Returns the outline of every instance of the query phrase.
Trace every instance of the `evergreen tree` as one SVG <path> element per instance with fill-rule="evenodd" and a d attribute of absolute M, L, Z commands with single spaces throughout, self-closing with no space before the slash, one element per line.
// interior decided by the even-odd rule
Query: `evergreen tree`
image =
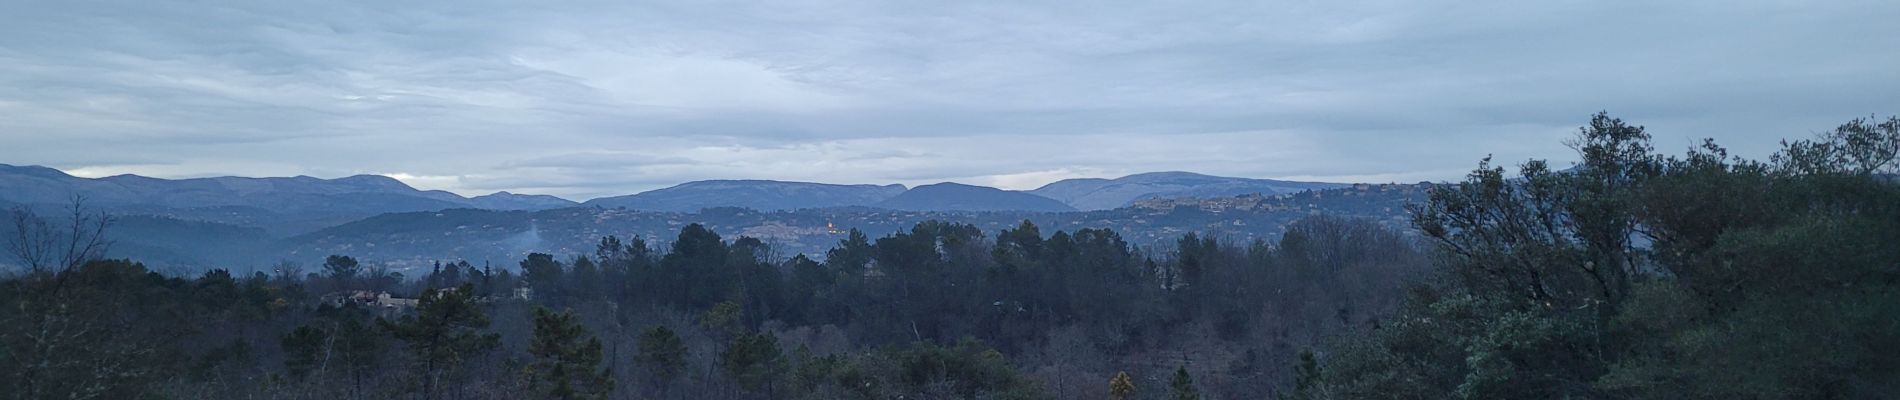
<path fill-rule="evenodd" d="M 603 399 L 611 392 L 614 385 L 611 372 L 599 369 L 602 358 L 602 343 L 586 331 L 571 310 L 556 314 L 541 306 L 534 309 L 534 335 L 529 346 L 529 353 L 535 359 L 524 372 L 531 388 L 548 399 L 572 400 L 587 399 Z"/>
<path fill-rule="evenodd" d="M 1170 398 L 1174 400 L 1200 400 L 1201 396 L 1196 387 L 1193 379 L 1185 368 L 1185 366 L 1180 366 L 1177 370 L 1171 382 L 1171 394 Z"/>
<path fill-rule="evenodd" d="M 576 257 L 573 261 L 571 270 L 567 278 L 571 282 L 566 286 L 573 289 L 572 295 L 581 300 L 593 299 L 598 297 L 603 276 L 600 269 L 594 261 L 585 255 Z"/>
<path fill-rule="evenodd" d="M 382 321 L 383 326 L 397 338 L 406 342 L 416 364 L 414 369 L 420 376 L 423 399 L 438 399 L 443 378 L 466 360 L 491 350 L 499 346 L 499 335 L 481 332 L 490 322 L 470 296 L 473 286 L 465 284 L 456 289 L 425 290 L 419 300 L 415 315 L 406 317 L 396 322 Z"/>
<path fill-rule="evenodd" d="M 729 298 L 738 274 L 727 269 L 727 258 L 731 251 L 718 234 L 700 224 L 694 223 L 682 228 L 671 248 L 671 252 L 662 257 L 657 273 L 651 283 L 658 298 L 678 306 L 694 309 L 705 307 Z"/>
<path fill-rule="evenodd" d="M 1315 398 L 1316 383 L 1321 379 L 1317 359 L 1310 350 L 1300 352 L 1298 363 L 1295 369 L 1295 382 L 1293 398 L 1302 400 Z"/>
<path fill-rule="evenodd" d="M 1208 293 L 1204 290 L 1194 289 L 1195 286 L 1213 282 L 1204 282 L 1205 275 L 1208 274 L 1208 267 L 1213 263 L 1219 252 L 1219 243 L 1215 238 L 1202 236 L 1191 232 L 1184 235 L 1177 241 L 1176 252 L 1177 269 L 1180 275 L 1178 283 L 1185 285 L 1199 293 Z"/>
<path fill-rule="evenodd" d="M 354 257 L 339 255 L 331 255 L 325 258 L 322 268 L 326 275 L 338 289 L 347 290 L 361 271 L 360 263 Z"/>
<path fill-rule="evenodd" d="M 739 304 L 729 301 L 717 303 L 701 316 L 701 327 L 720 340 L 729 340 L 746 332 L 743 309 Z"/>
<path fill-rule="evenodd" d="M 326 358 L 328 343 L 331 339 L 329 334 L 320 329 L 309 326 L 302 326 L 285 335 L 282 340 L 281 345 L 284 352 L 286 370 L 292 378 L 301 379 L 307 376 L 314 369 L 319 367 Z"/>
<path fill-rule="evenodd" d="M 779 307 L 781 314 L 788 316 L 783 320 L 796 324 L 812 324 L 816 321 L 827 321 L 826 310 L 820 306 L 831 302 L 837 277 L 819 263 L 800 254 L 785 262 L 786 268 L 790 273 L 787 278 L 788 293 L 788 303 Z"/>
<path fill-rule="evenodd" d="M 353 393 L 362 393 L 373 372 L 379 369 L 386 355 L 385 350 L 388 346 L 387 337 L 371 325 L 362 322 L 355 318 L 348 318 L 338 325 L 334 338 L 336 347 L 334 351 L 347 370 L 351 388 Z"/>
<path fill-rule="evenodd" d="M 1126 371 L 1120 371 L 1111 379 L 1109 391 L 1111 400 L 1133 400 L 1137 392 L 1137 388 L 1134 384 L 1132 379 Z"/>
<path fill-rule="evenodd" d="M 562 293 L 563 284 L 564 266 L 550 254 L 538 253 L 532 253 L 519 264 L 522 272 L 522 280 L 535 291 L 536 296 L 550 299 L 559 298 Z"/>
<path fill-rule="evenodd" d="M 685 370 L 686 364 L 686 349 L 680 338 L 671 330 L 663 326 L 655 326 L 643 333 L 639 340 L 637 361 L 644 365 L 662 382 L 669 382 Z"/>
<path fill-rule="evenodd" d="M 845 239 L 840 240 L 837 246 L 827 252 L 826 259 L 828 266 L 846 276 L 862 276 L 864 266 L 872 260 L 876 253 L 876 249 L 867 236 L 860 230 L 853 228 L 847 234 Z"/>
<path fill-rule="evenodd" d="M 721 366 L 726 374 L 748 390 L 766 390 L 769 397 L 772 384 L 784 367 L 784 360 L 776 338 L 768 333 L 741 335 L 733 339 L 731 344 L 720 355 Z"/>

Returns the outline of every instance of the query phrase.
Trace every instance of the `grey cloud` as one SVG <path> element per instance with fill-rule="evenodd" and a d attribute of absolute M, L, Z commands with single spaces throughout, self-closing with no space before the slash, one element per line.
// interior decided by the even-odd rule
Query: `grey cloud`
<path fill-rule="evenodd" d="M 759 178 L 853 183 L 1010 182 L 1168 169 L 1264 177 L 1452 179 L 1487 153 L 1509 160 L 1570 157 L 1559 141 L 1598 109 L 1653 128 L 1660 149 L 1672 151 L 1711 136 L 1750 156 L 1765 156 L 1779 138 L 1805 135 L 1859 115 L 1900 112 L 1900 30 L 1888 20 L 1900 7 L 1886 2 L 1774 3 L 1690 2 L 1413 2 L 1409 1 L 887 3 L 815 1 L 740 3 L 585 1 L 535 5 L 479 0 L 319 3 L 120 1 L 28 2 L 0 14 L 0 162 L 165 175 L 401 173 L 472 195 L 496 190 L 586 197 L 627 193 L 694 179 Z"/>

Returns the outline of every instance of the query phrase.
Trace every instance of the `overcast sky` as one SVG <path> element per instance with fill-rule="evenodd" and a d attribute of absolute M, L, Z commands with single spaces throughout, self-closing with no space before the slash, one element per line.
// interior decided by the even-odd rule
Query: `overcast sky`
<path fill-rule="evenodd" d="M 948 180 L 1026 190 L 1057 179 L 1174 170 L 1234 176 L 1377 182 L 1456 179 L 1488 153 L 1505 160 L 1574 158 L 1562 142 L 1599 109 L 1650 128 L 1659 148 L 1674 153 L 1709 136 L 1750 157 L 1765 157 L 1782 138 L 1804 137 L 1857 116 L 1900 114 L 1900 1 L 1411 1 L 1061 2 L 603 1 L 597 2 L 445 1 L 0 1 L 0 163 L 48 165 L 83 177 L 131 173 L 163 177 L 385 174 L 423 188 L 478 194 L 502 190 L 584 199 L 646 190 L 698 179 L 750 178 L 849 183 L 931 183 Z"/>

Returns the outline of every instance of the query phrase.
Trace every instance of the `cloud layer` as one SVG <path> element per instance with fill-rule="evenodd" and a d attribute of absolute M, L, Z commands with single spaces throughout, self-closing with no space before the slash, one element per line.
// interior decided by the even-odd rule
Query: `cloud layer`
<path fill-rule="evenodd" d="M 813 1 L 757 2 L 562 2 L 558 5 L 495 1 L 299 2 L 214 1 L 30 1 L 6 5 L 0 20 L 0 163 L 48 165 L 89 176 L 132 173 L 165 177 L 387 174 L 421 187 L 477 194 L 501 190 L 588 199 L 713 178 L 761 178 L 846 183 L 929 183 L 948 180 L 1026 189 L 1060 178 L 1175 169 L 1236 176 L 1375 181 L 1453 179 L 1487 153 L 1505 160 L 1571 157 L 1560 141 L 1598 109 L 1650 127 L 1664 150 L 1684 149 L 1700 137 L 1714 137 L 1748 156 L 1766 156 L 1779 138 L 1803 136 L 1857 116 L 1900 112 L 1900 5 L 1892 2 L 1488 2 L 1334 1 L 1150 3 L 1144 2 L 950 2 L 937 4 Z"/>

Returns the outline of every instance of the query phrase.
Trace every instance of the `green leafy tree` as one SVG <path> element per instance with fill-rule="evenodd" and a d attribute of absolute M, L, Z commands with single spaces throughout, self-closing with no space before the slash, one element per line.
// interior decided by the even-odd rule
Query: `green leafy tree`
<path fill-rule="evenodd" d="M 538 306 L 534 311 L 534 334 L 528 349 L 534 360 L 524 371 L 531 389 L 541 394 L 541 398 L 566 400 L 603 399 L 612 391 L 614 384 L 610 371 L 599 369 L 602 358 L 602 343 L 586 331 L 572 311 L 556 313 Z"/>
<path fill-rule="evenodd" d="M 1860 175 L 1893 174 L 1900 163 L 1895 163 L 1900 156 L 1900 116 L 1892 116 L 1884 121 L 1872 118 L 1858 118 L 1811 139 L 1784 142 L 1784 149 L 1770 158 L 1782 173 L 1799 175 L 1854 174 Z"/>

